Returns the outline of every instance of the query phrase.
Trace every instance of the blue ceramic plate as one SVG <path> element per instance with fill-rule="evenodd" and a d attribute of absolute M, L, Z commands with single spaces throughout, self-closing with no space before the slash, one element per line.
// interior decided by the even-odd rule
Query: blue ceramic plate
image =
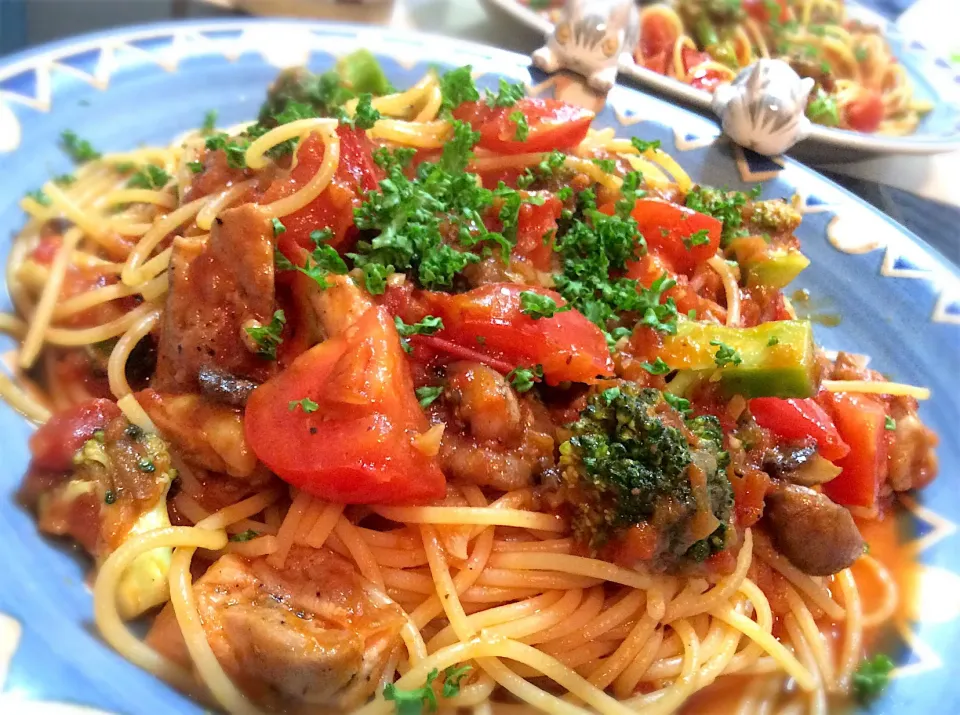
<path fill-rule="evenodd" d="M 878 27 L 890 43 L 892 53 L 905 68 L 913 85 L 917 99 L 930 101 L 935 107 L 921 122 L 916 132 L 908 136 L 896 137 L 842 130 L 814 125 L 812 134 L 792 150 L 793 154 L 813 163 L 835 163 L 859 158 L 873 154 L 935 154 L 960 149 L 960 65 L 938 56 L 921 42 L 905 37 L 894 24 L 855 2 L 847 0 L 845 4 L 850 17 Z M 630 60 L 621 64 L 621 74 L 663 95 L 709 114 L 712 95 L 675 79 L 642 67 Z M 484 0 L 488 5 L 497 8 L 521 23 L 548 33 L 554 27 L 546 11 L 538 11 L 517 0 Z"/>
<path fill-rule="evenodd" d="M 818 310 L 843 315 L 840 327 L 820 330 L 819 339 L 826 346 L 873 355 L 875 367 L 903 381 L 931 386 L 934 398 L 922 407 L 922 417 L 945 438 L 939 452 L 943 476 L 900 514 L 903 536 L 919 552 L 921 601 L 912 616 L 888 630 L 884 646 L 899 662 L 895 683 L 873 712 L 960 712 L 960 693 L 949 675 L 960 658 L 960 537 L 953 526 L 960 518 L 960 495 L 956 481 L 960 452 L 957 442 L 960 338 L 960 273 L 915 237 L 840 188 L 793 162 L 782 164 L 741 152 L 717 138 L 712 121 L 635 91 L 617 87 L 597 120 L 623 134 L 660 140 L 694 178 L 705 183 L 741 189 L 761 183 L 764 197 L 799 195 L 806 216 L 798 234 L 813 264 L 798 283 L 814 294 Z M 305 63 L 316 71 L 331 67 L 338 55 L 363 46 L 375 52 L 395 86 L 410 86 L 431 66 L 473 65 L 480 84 L 494 87 L 498 76 L 529 83 L 535 92 L 552 89 L 543 76 L 532 76 L 525 57 L 460 41 L 348 26 L 280 21 L 237 21 L 150 25 L 79 38 L 12 57 L 0 69 L 0 259 L 5 261 L 12 236 L 24 222 L 17 200 L 47 178 L 72 168 L 57 146 L 59 133 L 69 127 L 103 150 L 125 150 L 143 143 L 162 143 L 200 124 L 207 109 L 217 109 L 223 126 L 254 117 L 266 89 L 280 67 Z M 40 537 L 30 516 L 15 504 L 14 493 L 27 466 L 30 425 L 4 405 L 0 409 L 0 713 L 52 713 L 49 703 L 70 703 L 128 715 L 176 712 L 199 713 L 200 708 L 116 655 L 101 642 L 92 626 L 91 597 L 84 575 L 90 564 L 59 542 Z M 0 335 L 0 356 L 14 347 L 12 341 Z M 0 310 L 11 309 L 4 291 Z"/>

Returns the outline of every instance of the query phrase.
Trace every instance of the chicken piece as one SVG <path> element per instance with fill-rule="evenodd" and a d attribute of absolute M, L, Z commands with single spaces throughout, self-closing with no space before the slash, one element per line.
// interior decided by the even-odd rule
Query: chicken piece
<path fill-rule="evenodd" d="M 211 647 L 224 669 L 242 691 L 262 707 L 296 715 L 329 708 L 348 713 L 371 697 L 391 650 L 398 643 L 403 617 L 398 607 L 380 603 L 369 595 L 360 576 L 347 561 L 328 551 L 294 546 L 281 570 L 272 567 L 263 559 L 246 560 L 230 554 L 219 558 L 194 585 L 197 606 Z M 160 613 L 147 637 L 147 643 L 172 660 L 188 667 L 190 660 L 171 608 Z"/>
<path fill-rule="evenodd" d="M 137 394 L 137 399 L 161 433 L 173 446 L 176 452 L 190 463 L 208 470 L 246 479 L 255 478 L 259 461 L 246 442 L 240 409 L 213 403 L 193 394 L 172 395 L 148 389 Z"/>
<path fill-rule="evenodd" d="M 326 337 L 331 338 L 341 335 L 361 317 L 373 304 L 368 294 L 359 287 L 348 275 L 328 275 L 326 279 L 328 288 L 318 289 L 310 295 L 310 302 L 319 319 Z"/>
<path fill-rule="evenodd" d="M 431 423 L 446 424 L 439 453 L 441 467 L 448 476 L 479 486 L 489 486 L 504 490 L 512 490 L 532 485 L 535 476 L 554 464 L 553 425 L 545 408 L 533 396 L 519 397 L 503 376 L 488 366 L 478 363 L 464 361 L 451 364 L 447 369 L 444 396 L 430 412 Z"/>
<path fill-rule="evenodd" d="M 897 397 L 891 399 L 891 413 L 896 425 L 888 454 L 888 470 L 887 485 L 894 491 L 898 492 L 921 488 L 934 479 L 938 470 L 938 462 L 934 449 L 939 441 L 937 435 L 931 430 L 923 425 L 917 414 L 917 402 L 911 398 Z"/>
<path fill-rule="evenodd" d="M 277 364 L 251 352 L 244 339 L 244 329 L 252 320 L 264 325 L 270 323 L 274 310 L 274 252 L 272 223 L 256 205 L 247 204 L 225 211 L 219 217 L 206 243 L 193 239 L 175 238 L 170 271 L 170 287 L 160 333 L 154 388 L 166 392 L 195 392 L 199 390 L 198 375 L 203 368 L 214 368 L 222 373 L 262 382 L 275 372 Z"/>
<path fill-rule="evenodd" d="M 825 576 L 834 574 L 850 566 L 864 553 L 864 541 L 849 511 L 829 499 L 826 495 L 803 486 L 779 483 L 766 498 L 765 522 L 776 548 L 804 573 L 813 576 Z"/>

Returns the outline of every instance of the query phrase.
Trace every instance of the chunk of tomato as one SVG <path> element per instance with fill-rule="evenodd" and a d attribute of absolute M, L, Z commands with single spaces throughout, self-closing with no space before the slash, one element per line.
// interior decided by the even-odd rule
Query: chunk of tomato
<path fill-rule="evenodd" d="M 784 399 L 769 397 L 750 399 L 749 404 L 750 412 L 759 426 L 768 429 L 779 437 L 789 440 L 801 440 L 809 437 L 816 441 L 819 454 L 829 461 L 837 461 L 850 453 L 850 448 L 842 439 L 831 417 L 812 399 Z"/>
<path fill-rule="evenodd" d="M 63 471 L 71 469 L 74 455 L 87 440 L 91 439 L 96 431 L 104 428 L 111 421 L 121 415 L 121 411 L 111 399 L 97 398 L 74 406 L 54 415 L 31 436 L 29 443 L 34 466 L 44 469 Z"/>
<path fill-rule="evenodd" d="M 679 29 L 662 14 L 658 13 L 646 13 L 642 21 L 639 36 L 639 48 L 645 63 L 655 63 L 662 62 L 663 69 L 647 64 L 646 67 L 665 74 L 666 59 L 670 54 L 679 35 Z"/>
<path fill-rule="evenodd" d="M 886 476 L 887 466 L 886 409 L 880 401 L 865 395 L 849 393 L 829 393 L 823 392 L 817 398 L 820 403 L 831 415 L 841 438 L 849 447 L 849 453 L 834 463 L 843 470 L 838 476 L 824 485 L 824 491 L 835 503 L 872 509 L 876 506 L 880 487 Z"/>
<path fill-rule="evenodd" d="M 491 107 L 483 101 L 462 104 L 453 112 L 456 118 L 470 123 L 473 129 L 480 133 L 479 146 L 499 153 L 512 154 L 572 149 L 584 139 L 595 114 L 585 108 L 554 99 L 542 98 L 523 98 L 511 107 Z M 528 129 L 526 139 L 517 139 L 518 123 L 509 117 L 516 112 L 522 112 Z"/>
<path fill-rule="evenodd" d="M 413 392 L 413 384 L 393 321 L 385 309 L 377 307 L 368 310 L 345 334 L 318 344 L 299 357 L 285 370 L 256 389 L 248 399 L 244 419 L 246 438 L 259 459 L 283 480 L 318 497 L 332 502 L 374 504 L 421 503 L 445 496 L 445 479 L 434 458 L 417 449 L 416 438 L 429 428 Z"/>
<path fill-rule="evenodd" d="M 786 0 L 743 0 L 743 9 L 750 17 L 760 23 L 769 23 L 771 18 L 771 8 L 775 7 L 779 7 L 778 23 L 786 23 L 790 18 L 790 11 Z"/>
<path fill-rule="evenodd" d="M 722 225 L 716 218 L 658 198 L 643 198 L 637 200 L 631 214 L 646 242 L 649 252 L 656 254 L 676 272 L 689 273 L 697 265 L 715 255 L 720 244 Z M 612 203 L 600 207 L 601 212 L 612 215 L 615 209 Z"/>
<path fill-rule="evenodd" d="M 881 123 L 884 115 L 884 108 L 882 96 L 878 92 L 862 88 L 858 95 L 844 109 L 845 124 L 851 129 L 862 132 L 876 132 Z"/>
<path fill-rule="evenodd" d="M 537 364 L 542 365 L 546 381 L 551 384 L 567 381 L 591 383 L 599 377 L 613 375 L 613 364 L 601 330 L 577 310 L 558 312 L 552 317 L 532 318 L 522 312 L 521 293 L 531 291 L 550 297 L 561 307 L 566 303 L 559 294 L 546 289 L 514 284 L 499 283 L 485 285 L 462 294 L 452 295 L 441 293 L 430 293 L 426 300 L 431 313 L 443 318 L 444 328 L 437 337 L 498 358 L 514 366 L 532 367 Z"/>
<path fill-rule="evenodd" d="M 516 254 L 528 260 L 539 271 L 548 271 L 551 267 L 555 234 L 563 206 L 562 202 L 553 195 L 546 195 L 542 204 L 522 203 L 518 216 Z"/>
<path fill-rule="evenodd" d="M 340 142 L 340 161 L 334 178 L 322 193 L 305 206 L 281 219 L 284 226 L 283 242 L 292 242 L 307 248 L 313 246 L 309 235 L 315 230 L 329 228 L 332 233 L 330 244 L 339 249 L 349 246 L 355 233 L 353 211 L 360 203 L 363 192 L 376 189 L 381 175 L 372 158 L 372 144 L 363 130 L 356 130 L 341 126 L 337 131 Z M 293 194 L 309 182 L 319 170 L 325 154 L 325 144 L 318 134 L 310 134 L 301 144 L 297 152 L 297 160 L 289 175 L 271 183 L 260 199 L 259 203 L 268 204 Z"/>

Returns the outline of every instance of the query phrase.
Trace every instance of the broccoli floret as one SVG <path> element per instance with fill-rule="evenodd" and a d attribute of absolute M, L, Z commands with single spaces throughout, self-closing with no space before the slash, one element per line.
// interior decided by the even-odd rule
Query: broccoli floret
<path fill-rule="evenodd" d="M 672 569 L 690 560 L 699 562 L 726 547 L 726 530 L 733 504 L 732 490 L 724 472 L 730 457 L 722 449 L 722 433 L 716 419 L 708 415 L 687 419 L 665 401 L 660 391 L 625 383 L 617 389 L 594 393 L 577 421 L 568 426 L 572 435 L 560 448 L 563 481 L 573 513 L 574 537 L 595 553 L 609 543 L 617 540 L 628 527 L 647 522 L 656 528 L 659 542 L 654 560 L 657 568 Z M 691 535 L 695 515 L 704 508 L 708 507 L 716 519 L 714 531 L 698 540 Z"/>
<path fill-rule="evenodd" d="M 790 204 L 780 199 L 773 199 L 754 202 L 746 218 L 751 226 L 764 231 L 790 234 L 800 225 L 803 216 Z"/>

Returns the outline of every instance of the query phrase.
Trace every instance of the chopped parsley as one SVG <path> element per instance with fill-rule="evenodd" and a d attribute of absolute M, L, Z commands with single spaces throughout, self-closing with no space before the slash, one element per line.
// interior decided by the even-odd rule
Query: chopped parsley
<path fill-rule="evenodd" d="M 438 705 L 436 695 L 432 685 L 439 675 L 438 669 L 433 669 L 427 675 L 424 687 L 408 690 L 403 690 L 390 683 L 384 686 L 383 696 L 385 700 L 394 701 L 397 715 L 421 715 L 426 707 L 431 712 L 436 711 Z"/>
<path fill-rule="evenodd" d="M 523 199 L 517 191 L 503 185 L 492 191 L 478 185 L 475 175 L 466 171 L 479 135 L 465 122 L 453 121 L 453 137 L 446 143 L 439 161 L 420 163 L 412 180 L 404 173 L 403 165 L 410 154 L 378 152 L 375 159 L 388 175 L 380 182 L 379 190 L 367 192 L 364 203 L 354 211 L 355 224 L 362 231 L 373 231 L 378 234 L 372 240 L 357 242 L 356 253 L 347 254 L 364 273 L 367 290 L 375 295 L 383 293 L 385 277 L 394 272 L 404 272 L 427 289 L 451 288 L 455 277 L 468 265 L 480 261 L 480 256 L 467 250 L 482 243 L 498 245 L 504 258 L 508 256 L 516 235 L 516 217 Z M 484 225 L 484 212 L 494 206 L 495 198 L 500 206 L 499 218 L 503 224 L 502 233 L 487 231 Z"/>
<path fill-rule="evenodd" d="M 601 393 L 604 400 L 607 404 L 611 404 L 621 393 L 620 387 L 612 387 L 606 389 Z"/>
<path fill-rule="evenodd" d="M 65 130 L 61 135 L 63 147 L 67 154 L 77 163 L 81 163 L 100 158 L 102 154 L 94 149 L 88 140 L 79 138 L 76 133 L 70 130 Z"/>
<path fill-rule="evenodd" d="M 700 229 L 689 236 L 682 239 L 683 243 L 687 250 L 692 250 L 695 246 L 708 245 L 710 241 L 709 236 L 709 231 L 706 229 Z"/>
<path fill-rule="evenodd" d="M 897 426 L 895 419 L 890 416 L 885 416 L 885 430 L 891 431 L 895 431 Z"/>
<path fill-rule="evenodd" d="M 399 335 L 406 337 L 413 335 L 432 335 L 442 329 L 444 326 L 441 318 L 428 315 L 420 321 L 414 324 L 406 324 L 399 316 L 395 316 L 394 321 Z"/>
<path fill-rule="evenodd" d="M 522 393 L 529 391 L 539 379 L 543 377 L 543 370 L 542 366 L 538 364 L 532 368 L 517 367 L 509 372 L 506 376 L 509 381 L 517 392 Z"/>
<path fill-rule="evenodd" d="M 115 504 L 117 496 L 115 490 L 106 490 L 104 494 L 104 500 L 105 504 L 110 505 Z"/>
<path fill-rule="evenodd" d="M 416 388 L 415 393 L 422 408 L 426 408 L 431 404 L 443 393 L 443 386 L 423 386 L 425 387 Z"/>
<path fill-rule="evenodd" d="M 590 160 L 606 173 L 614 173 L 616 170 L 616 161 L 612 159 L 602 158 L 594 158 Z"/>
<path fill-rule="evenodd" d="M 359 94 L 358 101 L 353 117 L 348 116 L 341 108 L 337 113 L 340 124 L 351 128 L 368 129 L 372 128 L 377 121 L 382 118 L 380 112 L 372 106 L 372 95 L 368 93 Z"/>
<path fill-rule="evenodd" d="M 866 61 L 869 56 L 869 52 L 867 48 L 862 46 L 855 48 L 854 53 L 855 58 L 858 62 L 862 63 Z"/>
<path fill-rule="evenodd" d="M 442 695 L 446 698 L 452 698 L 459 694 L 462 680 L 472 670 L 472 666 L 468 665 L 463 665 L 458 667 L 452 666 L 445 669 L 444 674 L 444 680 L 442 688 Z"/>
<path fill-rule="evenodd" d="M 510 83 L 504 79 L 500 77 L 498 91 L 495 93 L 485 89 L 485 100 L 487 105 L 493 108 L 498 107 L 513 107 L 525 94 L 525 89 L 523 85 Z"/>
<path fill-rule="evenodd" d="M 271 220 L 272 227 L 274 236 L 276 237 L 285 232 L 286 228 L 282 222 L 278 218 L 274 217 Z"/>
<path fill-rule="evenodd" d="M 440 110 L 442 114 L 448 114 L 465 102 L 479 101 L 480 97 L 472 76 L 472 66 L 466 65 L 447 72 L 440 76 L 439 81 L 442 99 Z"/>
<path fill-rule="evenodd" d="M 739 366 L 743 361 L 738 351 L 727 345 L 718 339 L 710 340 L 710 345 L 715 346 L 719 349 L 715 352 L 715 362 L 718 367 L 723 367 L 727 365 Z"/>
<path fill-rule="evenodd" d="M 56 185 L 65 187 L 71 185 L 76 182 L 76 177 L 72 174 L 65 174 L 54 177 L 53 181 Z"/>
<path fill-rule="evenodd" d="M 533 291 L 522 291 L 520 295 L 521 312 L 526 315 L 535 319 L 552 317 L 557 313 L 567 311 L 571 309 L 571 305 L 558 306 L 556 302 L 552 297 Z"/>
<path fill-rule="evenodd" d="M 428 315 L 419 322 L 412 324 L 407 324 L 398 316 L 394 316 L 394 322 L 398 333 L 401 337 L 401 345 L 405 352 L 411 352 L 411 348 L 406 338 L 415 335 L 432 335 L 443 329 L 444 326 L 441 318 Z"/>
<path fill-rule="evenodd" d="M 690 416 L 692 412 L 690 401 L 686 399 L 665 391 L 663 393 L 664 400 L 674 409 L 685 416 Z"/>
<path fill-rule="evenodd" d="M 275 250 L 275 262 L 277 270 L 296 270 L 311 278 L 323 289 L 329 287 L 326 279 L 328 275 L 333 274 L 342 275 L 348 273 L 348 266 L 333 246 L 326 243 L 332 235 L 331 229 L 315 230 L 310 233 L 310 238 L 314 244 L 314 249 L 306 259 L 304 266 L 294 266 L 279 250 Z M 276 235 L 286 230 L 280 222 L 274 218 L 274 230 Z"/>
<path fill-rule="evenodd" d="M 173 178 L 162 168 L 152 164 L 144 164 L 127 182 L 127 187 L 131 188 L 156 189 L 161 189 Z"/>
<path fill-rule="evenodd" d="M 228 167 L 232 168 L 241 169 L 246 168 L 246 162 L 245 155 L 250 143 L 249 139 L 242 137 L 230 137 L 223 133 L 218 133 L 210 135 L 206 140 L 205 147 L 209 150 L 214 151 L 221 150 L 225 152 Z"/>
<path fill-rule="evenodd" d="M 269 324 L 265 326 L 250 327 L 246 328 L 246 332 L 258 347 L 257 354 L 264 359 L 276 360 L 278 347 L 282 342 L 281 334 L 286 321 L 284 310 L 276 310 Z"/>
<path fill-rule="evenodd" d="M 306 414 L 310 414 L 317 411 L 319 407 L 319 404 L 309 398 L 303 398 L 300 400 L 294 400 L 289 402 L 288 407 L 291 412 L 295 411 L 298 407 Z"/>
<path fill-rule="evenodd" d="M 234 542 L 244 542 L 249 541 L 259 536 L 259 532 L 249 529 L 242 532 L 229 536 L 229 541 Z"/>
<path fill-rule="evenodd" d="M 146 458 L 142 458 L 137 461 L 137 466 L 140 471 L 147 473 L 152 473 L 156 471 L 155 465 L 150 459 Z"/>
<path fill-rule="evenodd" d="M 527 140 L 529 133 L 529 127 L 526 116 L 522 111 L 518 110 L 513 112 L 509 116 L 509 120 L 515 123 L 516 127 L 514 137 L 515 141 L 524 142 Z"/>
<path fill-rule="evenodd" d="M 827 126 L 837 126 L 840 121 L 839 110 L 836 100 L 833 96 L 822 91 L 818 90 L 817 94 L 809 101 L 806 110 L 806 114 L 808 118 L 817 123 Z"/>
<path fill-rule="evenodd" d="M 40 189 L 35 190 L 27 193 L 26 197 L 30 198 L 42 206 L 50 206 L 52 202 L 50 198 Z"/>
<path fill-rule="evenodd" d="M 746 230 L 742 228 L 743 220 L 741 209 L 749 198 L 756 198 L 759 194 L 759 187 L 748 193 L 701 187 L 697 186 L 688 193 L 685 200 L 685 205 L 694 210 L 714 217 L 721 221 L 723 228 L 721 234 L 721 246 L 726 247 L 732 240 L 746 235 Z"/>
<path fill-rule="evenodd" d="M 650 150 L 656 150 L 660 148 L 661 144 L 660 140 L 647 141 L 636 137 L 631 137 L 630 141 L 633 147 L 640 153 L 644 153 Z"/>
<path fill-rule="evenodd" d="M 215 129 L 218 116 L 218 112 L 215 110 L 209 110 L 205 113 L 203 122 L 200 131 L 204 136 L 211 134 Z"/>
<path fill-rule="evenodd" d="M 863 703 L 874 699 L 879 696 L 889 683 L 891 673 L 894 667 L 892 660 L 886 654 L 877 654 L 876 656 L 863 660 L 859 665 L 852 678 L 853 691 L 857 699 Z"/>
<path fill-rule="evenodd" d="M 659 356 L 654 363 L 643 362 L 639 365 L 645 370 L 652 375 L 667 375 L 672 369 Z"/>
<path fill-rule="evenodd" d="M 197 174 L 202 172 L 205 167 L 203 162 L 199 161 L 191 161 L 187 163 L 187 166 L 192 173 Z"/>
<path fill-rule="evenodd" d="M 768 347 L 772 347 L 780 343 L 778 336 L 771 336 L 768 341 L 767 344 Z"/>

